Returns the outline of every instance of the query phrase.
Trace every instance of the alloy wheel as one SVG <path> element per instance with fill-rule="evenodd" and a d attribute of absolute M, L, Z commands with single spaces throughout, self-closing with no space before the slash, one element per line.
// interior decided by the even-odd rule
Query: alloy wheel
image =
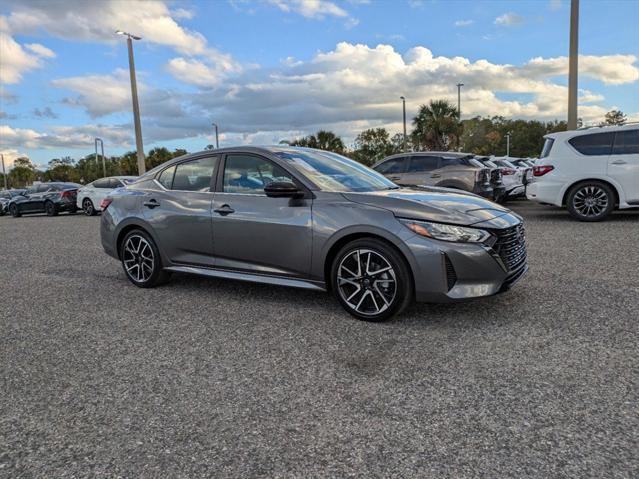
<path fill-rule="evenodd" d="M 137 282 L 147 282 L 151 277 L 154 270 L 154 254 L 150 244 L 146 239 L 138 235 L 130 235 L 124 245 L 123 254 L 123 261 L 125 269 L 130 278 Z"/>
<path fill-rule="evenodd" d="M 394 300 L 397 293 L 397 280 L 395 271 L 391 264 L 382 254 L 370 249 L 356 249 L 346 254 L 339 264 L 337 271 L 338 290 L 341 297 L 349 307 L 359 314 L 373 316 L 382 313 L 390 307 Z"/>
<path fill-rule="evenodd" d="M 573 205 L 575 210 L 581 215 L 585 217 L 596 217 L 602 214 L 607 209 L 609 201 L 607 193 L 601 188 L 595 185 L 589 185 L 583 187 L 576 192 L 573 199 Z"/>
<path fill-rule="evenodd" d="M 93 214 L 93 205 L 91 201 L 92 200 L 86 199 L 84 202 L 84 210 L 86 215 L 88 216 L 92 216 Z"/>

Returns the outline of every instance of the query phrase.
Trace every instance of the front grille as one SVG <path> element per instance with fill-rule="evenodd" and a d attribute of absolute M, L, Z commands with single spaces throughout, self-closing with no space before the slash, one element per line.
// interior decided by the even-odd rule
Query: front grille
<path fill-rule="evenodd" d="M 525 232 L 523 222 L 517 225 L 506 229 L 494 231 L 498 239 L 493 247 L 495 251 L 500 257 L 509 272 L 516 270 L 526 263 L 527 256 L 525 238 Z"/>

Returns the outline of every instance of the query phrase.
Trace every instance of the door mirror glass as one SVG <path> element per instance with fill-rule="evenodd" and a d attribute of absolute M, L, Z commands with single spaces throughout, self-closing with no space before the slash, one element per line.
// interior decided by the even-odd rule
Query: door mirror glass
<path fill-rule="evenodd" d="M 280 181 L 275 181 L 270 183 L 264 187 L 264 191 L 268 197 L 279 198 L 284 197 L 297 198 L 302 197 L 304 193 L 292 182 Z"/>

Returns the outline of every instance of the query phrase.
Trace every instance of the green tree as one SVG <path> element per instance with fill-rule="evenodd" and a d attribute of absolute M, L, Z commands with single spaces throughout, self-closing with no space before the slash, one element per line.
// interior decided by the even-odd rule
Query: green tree
<path fill-rule="evenodd" d="M 288 142 L 291 146 L 296 146 L 314 148 L 333 152 L 341 154 L 345 153 L 346 149 L 343 140 L 333 132 L 324 130 L 320 130 L 315 135 L 311 135 Z"/>
<path fill-rule="evenodd" d="M 382 159 L 386 156 L 396 153 L 395 146 L 392 142 L 388 131 L 384 128 L 366 129 L 356 137 L 354 142 L 355 150 L 350 154 L 354 159 L 366 165 L 371 165 Z"/>
<path fill-rule="evenodd" d="M 48 163 L 48 167 L 44 174 L 44 180 L 49 181 L 76 182 L 80 180 L 79 172 L 75 167 L 74 160 L 69 157 L 64 157 L 59 159 L 53 159 Z"/>
<path fill-rule="evenodd" d="M 458 132 L 458 113 L 456 108 L 453 104 L 446 100 L 431 100 L 428 105 L 421 105 L 416 116 L 413 119 L 412 123 L 414 128 L 411 134 L 412 143 L 417 150 L 447 150 L 450 146 L 452 137 Z"/>
<path fill-rule="evenodd" d="M 34 166 L 27 157 L 19 157 L 14 161 L 14 165 L 12 169 L 8 174 L 10 182 L 13 187 L 25 187 L 32 183 L 36 177 L 36 171 Z"/>
<path fill-rule="evenodd" d="M 599 125 L 602 126 L 610 126 L 623 125 L 627 122 L 627 117 L 622 111 L 618 110 L 611 110 L 605 114 L 605 118 L 604 122 Z"/>

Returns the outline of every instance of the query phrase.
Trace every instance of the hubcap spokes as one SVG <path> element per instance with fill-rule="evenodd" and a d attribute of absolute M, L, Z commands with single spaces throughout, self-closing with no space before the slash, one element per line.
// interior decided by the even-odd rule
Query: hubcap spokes
<path fill-rule="evenodd" d="M 134 280 L 138 282 L 144 282 L 148 280 L 153 273 L 154 265 L 154 258 L 153 251 L 148 241 L 142 237 L 137 235 L 133 235 L 127 239 L 124 247 L 123 256 L 123 262 L 128 275 Z"/>
<path fill-rule="evenodd" d="M 576 210 L 583 216 L 598 216 L 608 207 L 608 196 L 604 190 L 597 186 L 585 186 L 576 193 L 574 197 L 573 204 Z"/>
<path fill-rule="evenodd" d="M 341 297 L 352 309 L 361 314 L 368 315 L 377 315 L 386 310 L 394 300 L 397 292 L 397 284 L 395 272 L 389 261 L 377 252 L 366 249 L 358 249 L 345 256 L 340 263 L 338 269 L 338 290 Z"/>

